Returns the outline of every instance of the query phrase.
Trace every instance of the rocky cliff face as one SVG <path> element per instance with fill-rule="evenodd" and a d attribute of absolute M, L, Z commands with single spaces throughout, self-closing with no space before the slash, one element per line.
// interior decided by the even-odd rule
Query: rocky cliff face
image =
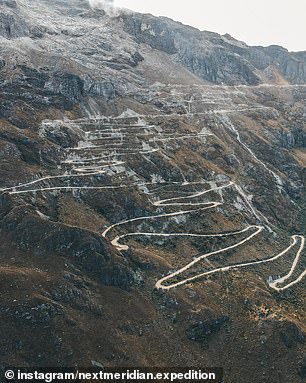
<path fill-rule="evenodd" d="M 3 336 L 0 352 L 0 368 L 11 365 L 27 366 L 98 365 L 114 366 L 187 365 L 224 365 L 227 383 L 280 382 L 300 383 L 305 371 L 305 292 L 304 263 L 306 157 L 305 140 L 305 53 L 291 53 L 280 47 L 249 47 L 227 35 L 199 31 L 168 19 L 131 13 L 120 13 L 110 18 L 102 9 L 93 11 L 85 0 L 54 1 L 0 0 L 0 190 L 0 319 Z"/>
<path fill-rule="evenodd" d="M 284 48 L 277 46 L 273 46 L 265 48 L 259 47 L 250 47 L 234 39 L 230 35 L 221 36 L 215 33 L 207 32 L 202 32 L 165 18 L 158 18 L 147 15 L 134 14 L 123 16 L 125 30 L 129 33 L 139 42 L 147 44 L 153 48 L 164 51 L 169 54 L 174 56 L 174 59 L 183 64 L 186 68 L 205 80 L 218 84 L 222 83 L 231 85 L 238 84 L 254 85 L 265 81 L 265 72 L 272 65 L 287 82 L 294 84 L 304 84 L 306 80 L 305 73 L 305 67 L 306 53 L 290 53 Z"/>

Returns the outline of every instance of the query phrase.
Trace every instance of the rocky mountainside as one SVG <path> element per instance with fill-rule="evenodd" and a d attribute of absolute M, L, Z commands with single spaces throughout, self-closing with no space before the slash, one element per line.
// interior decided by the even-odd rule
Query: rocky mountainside
<path fill-rule="evenodd" d="M 226 383 L 302 383 L 306 376 L 305 343 L 305 254 L 306 82 L 306 52 L 292 53 L 281 47 L 249 47 L 228 35 L 202 32 L 169 19 L 116 10 L 92 9 L 85 0 L 0 0 L 0 274 L 0 317 L 1 329 L 0 366 L 186 366 L 224 366 Z"/>

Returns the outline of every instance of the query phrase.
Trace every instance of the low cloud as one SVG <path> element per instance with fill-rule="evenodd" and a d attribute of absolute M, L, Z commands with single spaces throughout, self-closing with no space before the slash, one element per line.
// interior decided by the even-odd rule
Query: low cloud
<path fill-rule="evenodd" d="M 128 14 L 132 12 L 131 10 L 123 8 L 116 6 L 116 0 L 88 0 L 90 7 L 94 10 L 103 10 L 111 17 L 117 17 L 123 14 Z"/>
<path fill-rule="evenodd" d="M 99 9 L 106 9 L 104 10 L 112 9 L 114 6 L 114 0 L 89 0 L 89 3 L 92 8 Z"/>

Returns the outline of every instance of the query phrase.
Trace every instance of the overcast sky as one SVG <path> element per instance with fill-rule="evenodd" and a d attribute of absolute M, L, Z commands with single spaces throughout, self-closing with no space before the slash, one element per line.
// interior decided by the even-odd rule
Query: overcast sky
<path fill-rule="evenodd" d="M 306 0 L 188 0 L 114 0 L 117 6 L 128 8 L 136 11 L 171 17 L 171 18 L 196 27 L 202 30 L 214 31 L 222 34 L 229 33 L 234 37 L 245 42 L 250 45 L 266 45 L 276 44 L 281 45 L 292 51 L 302 50 L 306 50 Z"/>

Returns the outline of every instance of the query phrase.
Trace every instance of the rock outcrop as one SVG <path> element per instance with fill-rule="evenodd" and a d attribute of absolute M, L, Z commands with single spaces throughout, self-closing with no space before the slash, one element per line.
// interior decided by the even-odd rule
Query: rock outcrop
<path fill-rule="evenodd" d="M 285 49 L 279 46 L 261 47 L 251 47 L 232 38 L 228 35 L 222 36 L 215 33 L 200 31 L 165 18 L 157 18 L 149 15 L 131 14 L 120 17 L 124 20 L 124 29 L 133 36 L 137 42 L 147 44 L 156 49 L 161 50 L 171 55 L 179 62 L 202 79 L 218 84 L 222 83 L 232 85 L 237 84 L 256 85 L 264 80 L 264 73 L 272 64 L 279 72 L 289 83 L 303 84 L 306 82 L 306 52 L 290 53 Z M 263 74 L 262 78 L 258 77 L 261 70 Z"/>

